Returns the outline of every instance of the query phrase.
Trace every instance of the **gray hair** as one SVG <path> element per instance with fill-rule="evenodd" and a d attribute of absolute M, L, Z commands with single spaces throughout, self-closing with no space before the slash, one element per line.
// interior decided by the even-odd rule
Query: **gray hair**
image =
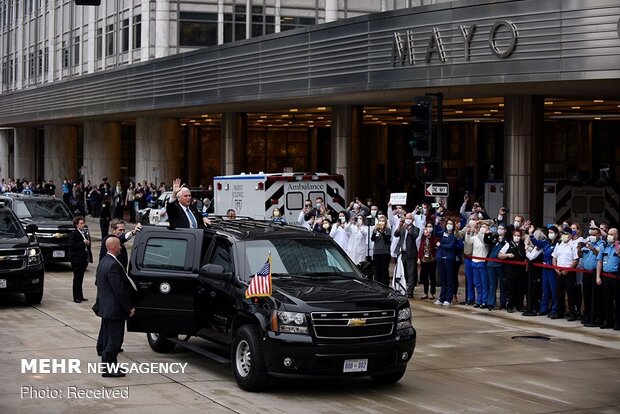
<path fill-rule="evenodd" d="M 535 239 L 539 240 L 543 240 L 547 238 L 547 237 L 543 231 L 539 229 L 535 230 L 533 235 Z"/>

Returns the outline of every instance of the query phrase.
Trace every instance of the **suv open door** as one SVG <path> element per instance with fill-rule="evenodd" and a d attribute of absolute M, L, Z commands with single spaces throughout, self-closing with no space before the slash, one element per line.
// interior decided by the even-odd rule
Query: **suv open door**
<path fill-rule="evenodd" d="M 136 314 L 128 320 L 128 331 L 139 332 L 154 332 L 173 335 L 182 334 L 194 334 L 200 327 L 196 326 L 194 313 L 198 279 L 198 273 L 204 248 L 205 231 L 201 229 L 170 229 L 162 227 L 145 226 L 135 239 L 130 264 L 130 273 L 138 289 L 135 301 Z"/>

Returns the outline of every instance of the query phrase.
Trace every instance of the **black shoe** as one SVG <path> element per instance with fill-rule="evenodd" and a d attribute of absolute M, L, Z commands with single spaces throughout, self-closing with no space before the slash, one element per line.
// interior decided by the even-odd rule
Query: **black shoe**
<path fill-rule="evenodd" d="M 548 314 L 548 312 L 539 312 L 538 315 L 541 316 L 547 316 Z"/>
<path fill-rule="evenodd" d="M 576 317 L 574 314 L 572 314 L 568 316 L 567 321 L 571 322 L 576 321 L 577 318 Z"/>
<path fill-rule="evenodd" d="M 76 303 L 81 303 L 81 300 L 79 299 L 74 299 L 73 301 Z"/>
<path fill-rule="evenodd" d="M 428 299 L 428 295 L 425 295 L 421 297 L 420 300 L 423 300 Z"/>
<path fill-rule="evenodd" d="M 488 305 L 487 308 L 490 312 L 491 311 L 495 309 L 496 308 L 492 305 Z"/>
<path fill-rule="evenodd" d="M 614 325 L 613 330 L 617 330 L 616 331 L 620 330 L 620 326 L 619 324 L 615 324 L 617 325 Z"/>
<path fill-rule="evenodd" d="M 509 313 L 513 313 L 514 312 L 513 308 L 507 308 L 507 312 Z"/>
<path fill-rule="evenodd" d="M 479 308 L 481 306 L 477 303 L 474 303 L 473 307 L 475 308 Z"/>
<path fill-rule="evenodd" d="M 467 307 L 468 306 L 470 306 L 474 305 L 474 301 L 470 301 L 472 300 L 466 302 Z"/>
<path fill-rule="evenodd" d="M 119 371 L 117 372 L 104 372 L 102 375 L 102 377 L 125 377 L 127 373 Z"/>
<path fill-rule="evenodd" d="M 613 329 L 614 327 L 614 325 L 608 323 L 604 323 L 604 324 L 600 326 L 600 329 Z"/>
<path fill-rule="evenodd" d="M 550 317 L 550 319 L 562 319 L 563 317 L 563 315 L 557 314 L 551 314 Z"/>
<path fill-rule="evenodd" d="M 86 298 L 80 298 L 80 301 L 88 301 L 88 299 Z"/>
<path fill-rule="evenodd" d="M 485 304 L 481 304 L 480 307 L 480 309 L 487 309 L 488 306 Z"/>

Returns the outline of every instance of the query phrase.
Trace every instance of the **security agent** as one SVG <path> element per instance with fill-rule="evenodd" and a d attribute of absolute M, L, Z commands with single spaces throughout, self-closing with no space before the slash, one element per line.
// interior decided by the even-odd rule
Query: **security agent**
<path fill-rule="evenodd" d="M 199 228 L 203 229 L 211 224 L 209 219 L 201 215 L 192 203 L 192 199 L 191 192 L 188 188 L 181 185 L 181 180 L 178 178 L 173 181 L 173 187 L 171 197 L 166 209 L 168 216 L 169 226 L 172 228 Z"/>
<path fill-rule="evenodd" d="M 101 341 L 102 347 L 102 362 L 108 364 L 106 370 L 101 376 L 106 377 L 122 377 L 126 374 L 120 370 L 113 368 L 117 363 L 117 357 L 123 343 L 126 319 L 133 316 L 135 312 L 131 296 L 132 290 L 137 290 L 134 283 L 130 279 L 117 258 L 121 249 L 121 244 L 119 238 L 111 237 L 106 240 L 107 255 L 99 262 L 96 274 L 97 296 L 95 304 L 92 308 L 96 315 L 102 318 L 98 342 Z"/>
<path fill-rule="evenodd" d="M 123 220 L 119 219 L 113 219 L 110 224 L 111 229 L 111 233 L 102 240 L 99 258 L 99 261 L 103 259 L 107 253 L 105 245 L 106 240 L 110 237 L 117 237 L 121 243 L 121 251 L 118 257 L 118 259 L 126 270 L 127 269 L 128 261 L 128 255 L 125 243 L 132 238 L 135 234 L 141 230 L 141 223 L 137 224 L 134 230 L 130 231 L 126 231 L 126 226 Z"/>
<path fill-rule="evenodd" d="M 596 280 L 597 285 L 603 285 L 604 315 L 604 321 L 600 328 L 603 329 L 609 329 L 620 330 L 620 280 L 617 279 L 618 269 L 620 261 L 620 245 L 618 241 L 618 229 L 612 227 L 608 232 L 606 237 L 607 241 L 606 246 L 599 252 L 598 257 Z M 616 277 L 606 277 L 602 275 L 602 272 L 610 274 Z"/>

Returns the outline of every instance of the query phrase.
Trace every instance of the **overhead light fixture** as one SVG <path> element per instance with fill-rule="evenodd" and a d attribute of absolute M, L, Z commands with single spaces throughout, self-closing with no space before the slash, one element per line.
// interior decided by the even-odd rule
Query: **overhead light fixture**
<path fill-rule="evenodd" d="M 298 109 L 296 108 L 292 108 L 288 110 L 291 112 L 298 112 Z"/>
<path fill-rule="evenodd" d="M 318 116 L 317 118 L 318 120 L 322 120 L 325 118 L 322 116 Z"/>
<path fill-rule="evenodd" d="M 496 109 L 491 109 L 490 112 L 492 113 L 496 113 L 499 111 Z"/>
<path fill-rule="evenodd" d="M 601 117 L 594 117 L 595 120 L 601 120 Z"/>
<path fill-rule="evenodd" d="M 455 110 L 455 113 L 458 114 L 462 114 L 463 112 L 463 110 Z"/>
<path fill-rule="evenodd" d="M 499 103 L 498 106 L 500 107 L 504 107 L 504 103 Z"/>
<path fill-rule="evenodd" d="M 265 115 L 261 115 L 260 117 L 261 119 L 265 119 L 268 117 Z"/>
<path fill-rule="evenodd" d="M 373 117 L 372 120 L 374 121 L 378 121 L 378 118 L 377 117 Z"/>
<path fill-rule="evenodd" d="M 388 112 L 395 112 L 398 110 L 395 108 L 390 108 L 389 107 Z"/>
<path fill-rule="evenodd" d="M 553 113 L 558 115 L 563 113 L 560 111 L 553 111 L 555 112 Z"/>
<path fill-rule="evenodd" d="M 287 114 L 283 114 L 282 117 L 285 118 L 289 117 L 289 115 Z"/>
<path fill-rule="evenodd" d="M 545 100 L 544 105 L 552 105 L 555 103 L 552 101 L 546 101 Z"/>
<path fill-rule="evenodd" d="M 399 116 L 395 119 L 400 120 L 404 119 L 403 118 L 402 116 Z"/>
<path fill-rule="evenodd" d="M 202 114 L 204 115 L 201 115 L 201 117 L 205 118 L 209 118 L 210 115 L 206 114 Z"/>
<path fill-rule="evenodd" d="M 571 109 L 578 110 L 582 108 L 579 106 L 572 106 Z"/>
<path fill-rule="evenodd" d="M 317 110 L 322 111 L 324 111 L 328 108 L 324 107 L 318 107 Z"/>
<path fill-rule="evenodd" d="M 408 122 L 402 122 L 403 125 L 407 125 L 410 123 Z"/>
<path fill-rule="evenodd" d="M 489 113 L 485 113 L 484 116 L 486 116 L 490 117 L 492 115 Z"/>
<path fill-rule="evenodd" d="M 465 102 L 473 102 L 474 99 L 472 98 L 463 98 L 462 101 Z"/>
<path fill-rule="evenodd" d="M 474 123 L 479 123 L 480 121 L 480 119 L 474 119 Z"/>
<path fill-rule="evenodd" d="M 257 122 L 263 122 L 263 119 L 258 119 Z"/>
<path fill-rule="evenodd" d="M 596 99 L 592 102 L 597 103 L 604 103 L 604 100 L 600 99 Z"/>

